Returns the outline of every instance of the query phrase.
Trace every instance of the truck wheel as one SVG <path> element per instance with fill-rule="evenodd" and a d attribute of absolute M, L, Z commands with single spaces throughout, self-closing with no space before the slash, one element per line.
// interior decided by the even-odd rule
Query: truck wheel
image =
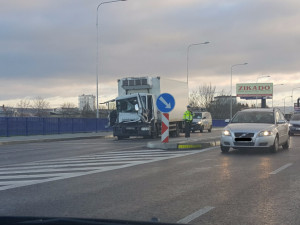
<path fill-rule="evenodd" d="M 176 131 L 175 136 L 178 137 L 180 136 L 180 129 L 178 123 L 176 126 Z"/>
<path fill-rule="evenodd" d="M 151 135 L 150 138 L 153 139 L 157 138 L 158 136 L 158 131 L 155 126 L 154 130 L 155 129 L 152 133 L 151 131 Z"/>

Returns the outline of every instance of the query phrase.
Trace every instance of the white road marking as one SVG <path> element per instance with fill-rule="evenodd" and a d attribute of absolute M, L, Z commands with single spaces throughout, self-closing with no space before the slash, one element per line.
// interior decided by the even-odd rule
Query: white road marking
<path fill-rule="evenodd" d="M 64 165 L 46 165 L 28 166 L 12 168 L 4 168 L 0 169 L 0 171 L 6 171 L 4 172 L 12 171 L 16 170 L 16 168 L 24 172 L 28 169 L 45 169 L 50 168 L 48 169 L 57 168 L 67 168 L 67 169 L 71 167 L 84 167 L 88 165 L 84 163 L 79 163 L 75 164 L 75 163 L 71 165 L 70 164 Z M 123 162 L 108 162 L 94 163 L 90 163 L 89 166 L 96 166 L 107 165 L 118 164 L 122 164 L 127 163 L 122 161 Z M 127 162 L 129 163 L 134 163 L 145 162 L 143 161 L 139 161 L 134 160 Z"/>
<path fill-rule="evenodd" d="M 196 219 L 206 213 L 215 208 L 216 207 L 207 206 L 193 213 L 182 219 L 177 222 L 178 223 L 187 224 L 192 221 Z"/>
<path fill-rule="evenodd" d="M 20 187 L 43 183 L 47 182 L 60 180 L 109 171 L 119 169 L 155 162 L 170 159 L 187 156 L 215 149 L 217 147 L 207 148 L 208 149 L 189 151 L 175 151 L 153 150 L 142 150 L 134 152 L 128 151 L 126 161 L 123 161 L 127 151 L 122 151 L 122 158 L 115 157 L 121 153 L 119 152 L 110 152 L 110 158 L 108 153 L 104 154 L 91 155 L 87 156 L 92 158 L 87 165 L 87 160 L 80 157 L 74 157 L 55 161 L 60 162 L 56 164 L 54 160 L 47 160 L 2 167 L 0 169 L 0 191 Z M 70 159 L 75 160 L 74 162 L 66 161 Z M 158 157 L 158 153 L 162 154 Z M 65 164 L 61 164 L 65 160 Z"/>
<path fill-rule="evenodd" d="M 293 165 L 293 163 L 289 163 L 285 165 L 272 172 L 271 172 L 268 174 L 274 175 L 289 167 L 292 165 Z"/>

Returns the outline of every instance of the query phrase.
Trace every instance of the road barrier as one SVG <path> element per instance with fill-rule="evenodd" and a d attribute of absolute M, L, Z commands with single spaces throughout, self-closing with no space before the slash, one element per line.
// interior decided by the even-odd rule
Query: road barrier
<path fill-rule="evenodd" d="M 164 143 L 168 143 L 169 141 L 169 113 L 162 113 L 162 120 L 161 137 L 161 142 Z"/>
<path fill-rule="evenodd" d="M 112 128 L 107 127 L 108 123 L 108 119 L 104 118 L 49 118 L 27 117 L 0 117 L 0 136 L 4 137 L 15 136 L 43 135 L 53 134 L 76 133 L 94 132 L 103 131 L 112 131 Z M 223 127 L 227 125 L 223 120 L 213 120 L 213 127 Z"/>
<path fill-rule="evenodd" d="M 107 128 L 108 119 L 100 118 L 99 119 L 95 118 L 48 118 L 26 117 L 0 117 L 0 136 L 7 136 L 5 137 L 14 136 L 42 135 L 54 134 L 75 133 L 95 132 L 102 131 L 111 131 L 111 128 Z"/>

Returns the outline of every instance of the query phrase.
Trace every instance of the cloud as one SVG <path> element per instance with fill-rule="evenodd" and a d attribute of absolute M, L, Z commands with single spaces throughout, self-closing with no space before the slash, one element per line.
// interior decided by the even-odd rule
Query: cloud
<path fill-rule="evenodd" d="M 278 0 L 247 0 L 243 1 L 233 0 L 229 1 L 203 0 L 133 0 L 129 1 L 102 5 L 99 14 L 99 70 L 100 94 L 109 97 L 116 95 L 117 79 L 127 76 L 161 76 L 186 81 L 186 63 L 187 46 L 192 43 L 211 41 L 209 45 L 191 47 L 189 62 L 189 75 L 192 88 L 203 82 L 215 84 L 218 89 L 229 89 L 230 66 L 234 64 L 248 62 L 247 66 L 236 68 L 234 72 L 234 83 L 246 80 L 255 80 L 260 74 L 270 74 L 274 80 L 286 83 L 281 92 L 296 85 L 300 86 L 299 76 L 300 28 L 296 25 L 300 18 L 299 10 L 300 2 L 293 0 L 282 1 Z M 30 95 L 31 96 L 41 95 L 50 98 L 58 96 L 69 98 L 83 94 L 95 94 L 96 60 L 96 8 L 100 1 L 93 0 L 88 1 L 70 0 L 27 0 L 29 1 L 14 0 L 10 1 L 1 1 L 0 42 L 0 80 L 3 93 L 1 100 L 15 99 Z M 17 88 L 12 91 L 12 86 Z"/>

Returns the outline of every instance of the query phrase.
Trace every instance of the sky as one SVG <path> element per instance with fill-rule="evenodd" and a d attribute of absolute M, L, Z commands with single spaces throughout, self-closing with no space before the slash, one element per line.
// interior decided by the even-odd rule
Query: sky
<path fill-rule="evenodd" d="M 247 66 L 234 66 L 232 75 L 233 83 L 270 82 L 274 84 L 274 107 L 286 104 L 292 104 L 291 97 L 293 88 L 294 102 L 300 94 L 300 70 L 300 0 L 130 0 L 100 5 L 98 13 L 99 93 L 99 102 L 115 98 L 117 94 L 117 80 L 124 77 L 159 76 L 177 80 L 187 81 L 187 47 L 191 44 L 209 42 L 209 44 L 192 46 L 189 52 L 189 83 L 190 91 L 196 90 L 201 85 L 209 85 L 216 86 L 216 91 L 230 93 L 231 65 L 247 62 Z M 16 106 L 20 100 L 41 97 L 49 101 L 51 107 L 58 107 L 65 103 L 72 103 L 78 106 L 78 96 L 84 94 L 96 95 L 97 37 L 97 6 L 104 1 L 85 0 L 0 0 L 1 5 L 0 10 L 1 17 L 0 24 L 0 105 Z"/>

